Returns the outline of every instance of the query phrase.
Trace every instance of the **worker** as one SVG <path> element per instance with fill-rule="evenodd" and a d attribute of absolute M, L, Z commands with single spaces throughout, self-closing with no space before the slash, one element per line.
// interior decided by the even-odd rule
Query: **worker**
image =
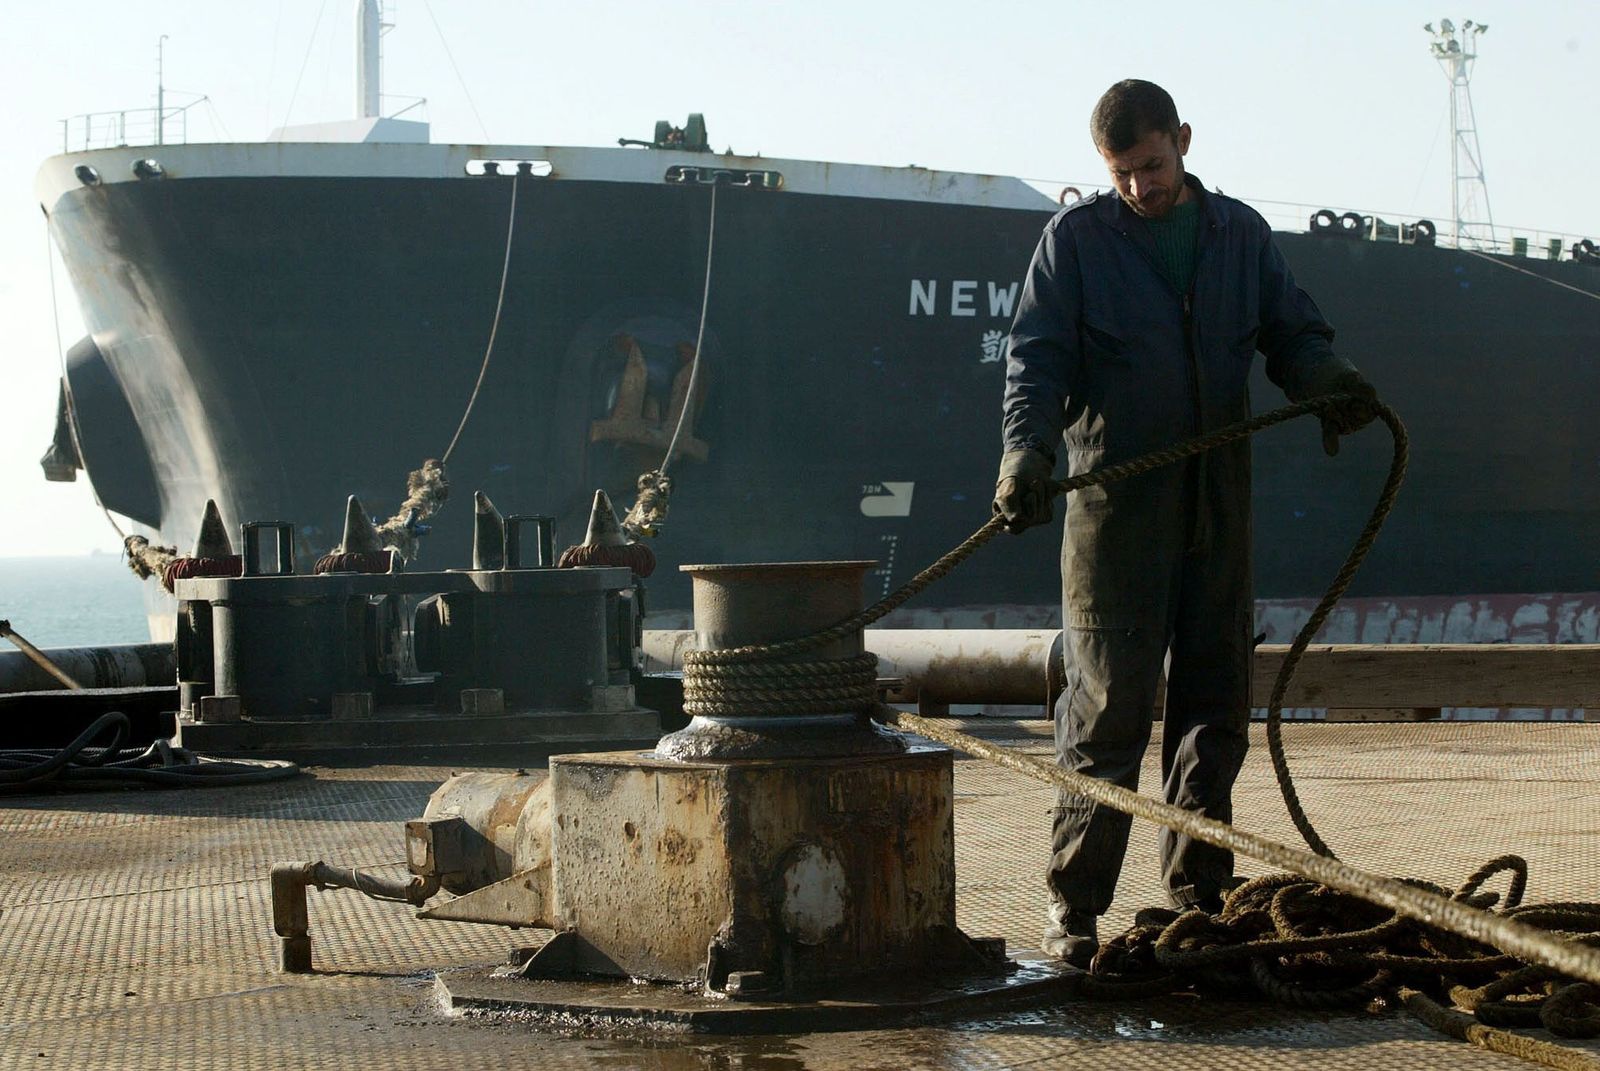
<path fill-rule="evenodd" d="M 1265 355 L 1267 376 L 1294 401 L 1327 394 L 1350 396 L 1322 417 L 1325 450 L 1375 417 L 1376 392 L 1351 363 L 1333 354 L 1333 331 L 1309 296 L 1298 288 L 1261 215 L 1240 202 L 1207 190 L 1183 165 L 1193 135 L 1166 91 L 1147 81 L 1125 80 L 1109 88 L 1093 109 L 1090 134 L 1110 173 L 1113 190 L 1072 203 L 1049 220 L 1033 257 L 1010 332 L 1003 406 L 1003 454 L 993 507 L 1012 533 L 1052 521 L 1050 481 L 1062 442 L 1070 476 L 1116 464 L 1248 417 L 1247 377 L 1256 351 Z M 1247 749 L 1252 655 L 1250 443 L 1246 440 L 1114 484 L 1075 491 L 1067 499 L 1061 565 L 1067 677 L 1055 710 L 1057 761 L 1066 769 L 1136 790 L 1163 667 L 1168 664 L 1160 762 L 1165 800 L 1213 819 L 1230 821 L 1232 787 Z M 1097 918 L 1108 910 L 1126 851 L 1130 816 L 1064 792 L 1053 814 L 1049 915 L 1042 950 L 1077 967 L 1088 967 L 1098 947 Z M 1164 829 L 1160 836 L 1161 879 L 1174 907 L 1218 911 L 1233 871 L 1232 853 Z"/>

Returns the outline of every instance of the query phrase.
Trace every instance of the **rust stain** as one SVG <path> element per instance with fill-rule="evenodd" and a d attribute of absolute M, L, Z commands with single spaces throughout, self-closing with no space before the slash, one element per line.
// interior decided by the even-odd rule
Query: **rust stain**
<path fill-rule="evenodd" d="M 676 829 L 669 828 L 662 835 L 657 845 L 657 854 L 663 862 L 680 866 L 688 866 L 694 862 L 697 854 L 696 845 Z"/>

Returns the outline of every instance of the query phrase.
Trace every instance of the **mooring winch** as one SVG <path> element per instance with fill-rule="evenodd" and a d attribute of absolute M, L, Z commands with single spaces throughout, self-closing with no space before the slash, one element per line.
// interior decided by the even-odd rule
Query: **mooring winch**
<path fill-rule="evenodd" d="M 736 699 L 660 740 L 654 750 L 554 756 L 547 777 L 524 772 L 463 774 L 445 783 L 405 831 L 409 882 L 361 878 L 360 889 L 422 905 L 440 888 L 458 895 L 420 910 L 418 918 L 554 930 L 547 944 L 514 952 L 509 966 L 442 975 L 444 999 L 454 1008 L 505 1007 L 538 1016 L 574 1013 L 611 1020 L 665 1020 L 718 1029 L 766 1029 L 799 1014 L 814 1028 L 821 994 L 851 1022 L 1033 992 L 1065 977 L 1051 966 L 1008 961 L 1002 941 L 968 938 L 956 924 L 952 752 L 912 742 L 871 719 L 875 690 L 869 674 L 864 703 L 835 698 L 800 699 L 806 688 L 780 688 L 782 713 L 740 713 Z M 859 611 L 867 561 L 690 567 L 699 651 L 723 652 L 810 635 Z M 349 873 L 320 863 L 294 863 L 274 868 L 275 919 L 286 971 L 311 969 L 304 888 L 358 885 Z M 778 664 L 804 673 L 821 661 L 850 665 L 864 657 L 858 630 Z"/>
<path fill-rule="evenodd" d="M 638 581 L 630 568 L 607 566 L 556 568 L 551 519 L 540 516 L 501 517 L 480 494 L 471 570 L 400 572 L 398 555 L 382 547 L 358 501 L 350 500 L 341 547 L 323 558 L 315 575 L 296 575 L 293 524 L 269 520 L 242 525 L 243 553 L 217 575 L 180 574 L 173 583 L 178 600 L 177 648 L 180 703 L 177 738 L 181 745 L 210 754 L 266 753 L 310 760 L 381 758 L 388 752 L 453 761 L 483 754 L 525 761 L 564 749 L 651 742 L 660 732 L 659 715 L 636 704 L 634 684 L 642 660 Z M 227 562 L 231 545 L 207 560 Z"/>

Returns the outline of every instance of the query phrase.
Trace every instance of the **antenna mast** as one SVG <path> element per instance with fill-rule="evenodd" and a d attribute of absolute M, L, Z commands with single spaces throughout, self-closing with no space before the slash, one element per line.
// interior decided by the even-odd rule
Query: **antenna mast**
<path fill-rule="evenodd" d="M 165 116 L 164 101 L 164 42 L 168 39 L 168 35 L 163 34 L 158 37 L 158 82 L 155 137 L 157 146 L 164 145 L 164 120 Z"/>
<path fill-rule="evenodd" d="M 380 41 L 383 31 L 389 27 L 383 20 L 379 0 L 356 0 L 357 31 L 356 40 L 357 56 L 356 102 L 357 118 L 381 117 L 381 64 Z"/>
<path fill-rule="evenodd" d="M 1471 72 L 1476 56 L 1476 37 L 1487 31 L 1487 25 L 1466 20 L 1459 30 L 1449 19 L 1441 19 L 1437 30 L 1432 22 L 1423 27 L 1434 38 L 1430 49 L 1450 83 L 1450 116 L 1453 135 L 1452 164 L 1452 214 L 1454 218 L 1454 237 L 1457 245 L 1495 243 L 1494 227 L 1470 91 Z M 1476 219 L 1480 197 L 1482 219 Z"/>

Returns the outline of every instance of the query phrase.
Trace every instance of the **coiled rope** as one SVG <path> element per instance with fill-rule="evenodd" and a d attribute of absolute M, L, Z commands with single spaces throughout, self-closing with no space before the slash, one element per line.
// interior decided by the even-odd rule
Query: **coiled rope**
<path fill-rule="evenodd" d="M 1544 966 L 1530 966 L 1492 944 L 1466 940 L 1447 930 L 1381 907 L 1366 899 L 1290 874 L 1273 874 L 1250 880 L 1231 892 L 1219 914 L 1148 909 L 1137 914 L 1133 927 L 1100 949 L 1081 993 L 1092 999 L 1146 997 L 1192 988 L 1210 988 L 1235 994 L 1255 991 L 1277 1003 L 1314 1010 L 1359 1006 L 1390 997 L 1436 1029 L 1471 1043 L 1567 1071 L 1595 1071 L 1600 1062 L 1581 1052 L 1508 1032 L 1501 1027 L 1543 1027 L 1559 1037 L 1584 1038 L 1600 1035 L 1600 986 L 1573 981 Z M 1501 910 L 1490 916 L 1563 932 L 1591 949 L 1600 941 L 1600 904 L 1560 903 L 1522 905 L 1529 870 L 1523 858 L 1507 854 L 1485 863 L 1453 892 L 1417 880 L 1399 883 L 1484 913 L 1498 904 Z M 1504 895 L 1479 891 L 1500 873 L 1511 877 Z M 1470 1014 L 1452 1011 L 1428 994 L 1443 994 Z"/>

